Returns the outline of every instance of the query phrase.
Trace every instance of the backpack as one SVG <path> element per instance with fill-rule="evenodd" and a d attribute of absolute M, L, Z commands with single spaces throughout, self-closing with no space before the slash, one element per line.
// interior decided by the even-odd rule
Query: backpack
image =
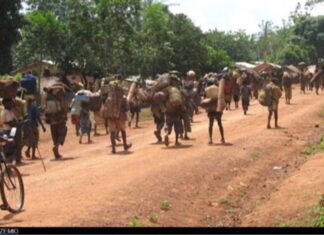
<path fill-rule="evenodd" d="M 264 87 L 264 89 L 263 87 L 259 93 L 258 99 L 259 103 L 263 106 L 269 107 L 272 103 L 272 93 L 270 89 L 266 87 Z"/>

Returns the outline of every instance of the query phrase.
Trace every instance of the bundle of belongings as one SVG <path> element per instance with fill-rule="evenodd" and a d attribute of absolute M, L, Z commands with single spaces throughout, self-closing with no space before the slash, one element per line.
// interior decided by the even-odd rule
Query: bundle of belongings
<path fill-rule="evenodd" d="M 265 87 L 263 88 L 259 91 L 259 93 L 258 100 L 261 105 L 267 107 L 271 106 L 272 102 L 272 95 L 271 90 L 266 87 Z"/>
<path fill-rule="evenodd" d="M 15 81 L 9 80 L 1 80 L 0 83 L 0 97 L 4 99 L 12 99 L 16 97 L 17 91 L 19 87 L 19 83 Z"/>
<path fill-rule="evenodd" d="M 157 105 L 161 106 L 161 109 L 165 108 L 165 112 L 170 115 L 174 114 L 180 110 L 183 104 L 183 101 L 181 91 L 175 86 L 171 86 L 171 79 L 176 79 L 176 77 L 171 77 L 171 75 L 167 73 L 166 74 L 162 74 L 156 81 L 156 82 L 152 88 L 152 100 L 155 105 Z"/>
<path fill-rule="evenodd" d="M 101 99 L 100 92 L 94 93 L 91 92 L 87 90 L 81 90 L 76 93 L 75 98 L 78 101 L 82 103 L 83 102 L 88 103 L 89 110 L 92 111 L 96 112 L 100 110 L 101 108 L 102 101 Z"/>
<path fill-rule="evenodd" d="M 292 85 L 292 76 L 289 72 L 285 71 L 283 74 L 283 82 L 282 80 L 283 86 L 288 86 Z"/>
<path fill-rule="evenodd" d="M 37 87 L 36 82 L 37 78 L 33 75 L 31 74 L 27 74 L 23 76 L 20 82 L 21 87 L 24 88 L 25 91 L 27 95 L 35 95 L 37 91 Z"/>
<path fill-rule="evenodd" d="M 126 97 L 124 97 L 124 89 L 115 81 L 111 81 L 109 84 L 109 91 L 108 96 L 105 102 L 105 112 L 104 116 L 109 119 L 113 120 L 117 120 L 119 119 L 122 106 L 126 101 Z"/>
<path fill-rule="evenodd" d="M 45 111 L 46 123 L 51 124 L 57 124 L 67 120 L 67 109 L 68 105 L 65 99 L 65 96 L 67 92 L 68 88 L 65 84 L 58 82 L 49 87 L 44 88 L 45 93 L 46 91 L 45 106 Z"/>
<path fill-rule="evenodd" d="M 208 112 L 222 112 L 225 108 L 225 81 L 226 80 L 222 79 L 218 82 L 216 77 L 209 77 L 207 81 L 208 87 L 205 88 L 205 97 L 202 101 L 200 105 L 200 106 Z"/>

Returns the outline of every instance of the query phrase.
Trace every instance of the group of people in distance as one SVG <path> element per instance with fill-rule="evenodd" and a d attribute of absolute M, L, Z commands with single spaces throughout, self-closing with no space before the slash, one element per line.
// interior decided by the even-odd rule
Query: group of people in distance
<path fill-rule="evenodd" d="M 286 104 L 290 105 L 292 97 L 293 77 L 288 71 L 271 70 L 262 72 L 260 76 L 248 70 L 234 71 L 225 67 L 220 73 L 209 73 L 199 79 L 195 72 L 191 70 L 183 77 L 181 73 L 174 71 L 158 75 L 153 79 L 146 81 L 138 80 L 130 85 L 126 85 L 124 77 L 120 74 L 105 78 L 99 93 L 100 103 L 99 108 L 94 111 L 89 104 L 89 100 L 75 96 L 69 103 L 65 98 L 69 87 L 57 84 L 50 88 L 46 89 L 47 97 L 45 112 L 45 121 L 49 124 L 54 146 L 53 151 L 56 160 L 63 158 L 59 151 L 59 146 L 64 144 L 67 133 L 67 127 L 68 113 L 71 112 L 71 120 L 75 127 L 76 133 L 79 137 L 79 143 L 83 144 L 83 136 L 87 135 L 88 143 L 92 143 L 91 136 L 91 131 L 94 126 L 96 135 L 100 119 L 110 137 L 112 155 L 117 153 L 117 142 L 122 142 L 124 151 L 128 151 L 132 146 L 127 140 L 126 126 L 131 127 L 135 117 L 135 128 L 139 128 L 140 114 L 142 107 L 150 107 L 155 126 L 153 133 L 157 140 L 157 143 L 169 146 L 172 132 L 174 132 L 174 140 L 175 146 L 181 146 L 180 140 L 190 140 L 190 135 L 194 121 L 194 115 L 199 113 L 199 107 L 206 110 L 209 123 L 208 132 L 209 144 L 214 144 L 213 133 L 214 124 L 216 120 L 219 130 L 221 144 L 226 144 L 222 119 L 224 111 L 231 110 L 231 104 L 234 100 L 236 110 L 241 105 L 244 115 L 248 113 L 251 99 L 260 99 L 261 94 L 265 89 L 270 98 L 267 104 L 268 111 L 267 128 L 272 128 L 271 121 L 274 116 L 274 127 L 279 128 L 279 102 L 284 92 Z M 35 105 L 35 99 L 31 96 L 27 101 L 28 110 L 23 129 L 23 139 L 18 147 L 21 151 L 23 145 L 28 146 L 25 152 L 26 158 L 37 159 L 36 155 L 39 139 L 38 127 L 41 126 L 44 133 L 46 129 L 42 121 L 40 109 Z M 324 69 L 322 63 L 312 75 L 303 62 L 298 65 L 300 69 L 299 80 L 301 93 L 305 94 L 306 90 L 314 90 L 318 96 L 320 88 L 324 89 Z M 4 131 L 8 132 L 15 124 L 14 102 L 7 100 L 3 100 L 4 109 L 1 114 L 4 125 L 3 126 Z M 93 110 L 96 123 L 92 126 L 90 114 Z M 17 163 L 21 163 L 21 157 L 17 159 Z"/>

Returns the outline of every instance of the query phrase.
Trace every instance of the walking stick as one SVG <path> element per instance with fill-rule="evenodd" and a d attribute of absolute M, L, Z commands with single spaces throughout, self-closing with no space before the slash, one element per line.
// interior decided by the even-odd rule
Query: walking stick
<path fill-rule="evenodd" d="M 46 173 L 46 168 L 42 157 L 41 156 L 40 152 L 38 147 L 37 146 L 37 150 L 41 160 L 44 170 Z"/>

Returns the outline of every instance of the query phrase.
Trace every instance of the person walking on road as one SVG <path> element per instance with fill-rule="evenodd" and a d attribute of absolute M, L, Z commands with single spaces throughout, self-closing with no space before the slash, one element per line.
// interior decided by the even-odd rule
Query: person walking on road
<path fill-rule="evenodd" d="M 80 133 L 79 140 L 79 144 L 82 144 L 82 139 L 83 135 L 87 134 L 88 138 L 88 141 L 89 145 L 92 141 L 91 140 L 91 129 L 92 125 L 90 119 L 90 112 L 88 107 L 88 103 L 84 102 L 81 103 L 80 120 L 80 130 L 79 135 Z"/>
<path fill-rule="evenodd" d="M 37 158 L 35 154 L 37 146 L 38 148 L 39 138 L 39 133 L 38 126 L 41 125 L 43 132 L 46 132 L 46 129 L 40 117 L 40 112 L 38 108 L 34 103 L 34 97 L 29 97 L 27 101 L 28 103 L 28 111 L 27 120 L 24 122 L 23 127 L 23 139 L 24 145 L 28 146 L 25 152 L 26 157 L 36 161 Z M 30 149 L 32 149 L 32 157 L 30 154 Z"/>
<path fill-rule="evenodd" d="M 268 123 L 267 128 L 270 129 L 271 129 L 271 122 L 272 116 L 274 113 L 275 127 L 278 128 L 279 128 L 278 122 L 279 116 L 278 110 L 279 106 L 279 101 L 282 95 L 282 93 L 280 87 L 277 85 L 279 81 L 278 80 L 278 79 L 274 77 L 270 80 L 272 81 L 268 84 L 267 84 L 266 88 L 270 91 L 272 100 L 271 104 L 268 108 L 269 113 L 268 118 Z"/>
<path fill-rule="evenodd" d="M 242 84 L 241 91 L 240 91 L 242 98 L 242 106 L 244 113 L 244 115 L 247 115 L 247 113 L 250 103 L 250 99 L 252 96 L 252 90 L 250 86 L 249 87 L 247 81 L 243 81 Z"/>

